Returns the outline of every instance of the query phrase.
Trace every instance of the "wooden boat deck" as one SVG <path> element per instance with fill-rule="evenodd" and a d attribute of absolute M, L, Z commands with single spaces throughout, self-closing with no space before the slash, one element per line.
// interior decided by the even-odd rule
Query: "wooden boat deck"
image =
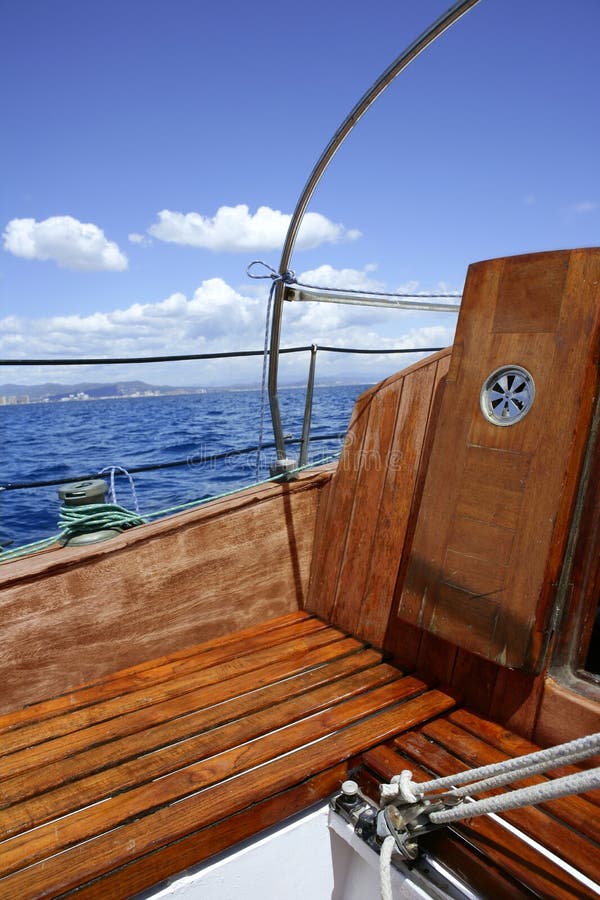
<path fill-rule="evenodd" d="M 423 764 L 444 773 L 523 751 L 524 741 L 458 708 L 453 695 L 402 673 L 364 643 L 300 611 L 124 671 L 0 718 L 0 895 L 9 898 L 58 897 L 77 890 L 77 897 L 128 897 L 244 839 L 333 793 L 348 773 L 363 764 L 362 777 L 368 788 L 373 772 L 386 778 L 408 765 L 420 775 Z M 559 852 L 563 840 L 575 864 L 592 877 L 599 871 L 594 855 L 600 832 L 594 798 L 579 798 L 513 814 L 539 839 Z M 586 896 L 584 889 L 571 894 L 572 883 L 526 847 L 515 848 L 495 824 L 480 820 L 468 827 L 468 840 L 494 863 L 534 890 L 551 882 L 553 896 Z"/>
<path fill-rule="evenodd" d="M 297 613 L 119 673 L 0 719 L 2 734 L 0 835 L 0 895 L 12 898 L 55 897 L 80 887 L 78 896 L 125 897 L 142 890 L 334 792 L 347 774 L 350 760 L 362 751 L 452 708 L 453 698 L 382 662 L 381 654 L 306 613 Z"/>

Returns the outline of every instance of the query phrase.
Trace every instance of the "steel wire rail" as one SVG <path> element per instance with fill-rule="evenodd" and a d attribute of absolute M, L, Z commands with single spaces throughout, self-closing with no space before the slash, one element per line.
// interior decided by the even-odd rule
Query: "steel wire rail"
<path fill-rule="evenodd" d="M 319 352 L 370 355 L 397 355 L 436 352 L 444 348 L 438 347 L 388 348 L 379 349 L 338 347 L 313 343 L 309 345 L 277 349 L 278 354 L 310 352 L 310 362 L 306 388 L 306 392 L 301 439 L 290 439 L 290 435 L 282 435 L 283 442 L 300 444 L 299 466 L 307 465 L 309 446 L 311 438 L 310 433 L 317 356 Z M 65 366 L 137 364 L 253 357 L 264 357 L 264 350 L 242 350 L 216 353 L 186 354 L 174 354 L 158 356 L 87 358 L 0 359 L 0 367 Z M 197 457 L 192 464 L 188 460 L 168 462 L 149 466 L 130 467 L 129 472 L 151 471 L 157 468 L 169 468 L 178 466 L 195 465 L 249 452 L 257 451 L 259 447 L 254 447 L 227 451 L 223 454 L 211 454 L 204 459 Z M 23 482 L 0 484 L 0 491 L 22 489 L 26 487 L 41 487 L 65 483 L 65 479 L 40 482 Z M 275 442 L 264 447 L 270 449 L 278 449 L 277 436 Z M 313 436 L 311 440 L 317 440 L 318 436 Z M 81 478 L 96 477 L 87 475 Z M 67 480 L 78 480 L 76 477 Z"/>

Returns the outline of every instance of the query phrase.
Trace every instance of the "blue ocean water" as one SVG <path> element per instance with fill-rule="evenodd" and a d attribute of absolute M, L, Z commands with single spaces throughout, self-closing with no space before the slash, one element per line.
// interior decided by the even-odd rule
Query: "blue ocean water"
<path fill-rule="evenodd" d="M 129 468 L 146 464 L 181 460 L 256 445 L 259 431 L 260 397 L 259 390 L 227 391 L 198 394 L 0 406 L 0 484 L 60 479 L 65 483 L 114 465 Z M 246 486 L 255 480 L 256 454 L 252 453 L 220 461 L 136 474 L 133 479 L 141 514 Z M 43 488 L 0 491 L 0 538 L 12 540 L 11 548 L 56 534 L 59 505 L 56 486 Z M 345 431 L 355 399 L 366 388 L 366 384 L 315 388 L 311 437 Z M 279 392 L 284 431 L 300 438 L 305 397 L 304 390 L 284 389 Z M 342 440 L 314 440 L 309 451 L 313 461 L 340 450 Z M 135 508 L 128 479 L 116 478 L 117 502 L 130 509 Z M 261 456 L 260 477 L 268 478 L 268 465 L 275 457 L 274 450 L 265 450 Z M 268 404 L 265 413 L 264 443 L 273 441 Z M 297 456 L 298 444 L 289 448 Z"/>

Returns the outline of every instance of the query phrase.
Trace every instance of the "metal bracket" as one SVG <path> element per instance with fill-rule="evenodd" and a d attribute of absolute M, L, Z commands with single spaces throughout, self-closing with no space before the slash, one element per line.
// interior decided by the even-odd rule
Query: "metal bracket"
<path fill-rule="evenodd" d="M 447 804 L 443 801 L 433 801 L 423 800 L 416 803 L 398 805 L 392 804 L 387 805 L 378 813 L 377 822 L 377 835 L 381 842 L 390 835 L 395 839 L 396 848 L 403 858 L 407 860 L 415 860 L 419 855 L 418 838 L 424 834 L 444 826 L 433 824 L 429 818 L 429 814 L 446 808 Z"/>
<path fill-rule="evenodd" d="M 450 793 L 434 800 L 420 800 L 414 803 L 390 803 L 379 809 L 360 793 L 358 786 L 355 781 L 347 781 L 342 784 L 341 793 L 334 796 L 330 802 L 330 807 L 352 825 L 357 836 L 361 838 L 379 854 L 384 839 L 391 835 L 395 841 L 397 851 L 405 861 L 415 861 L 419 854 L 418 840 L 420 836 L 445 826 L 433 824 L 430 820 L 430 813 L 440 811 L 463 802 L 461 798 L 454 798 Z"/>

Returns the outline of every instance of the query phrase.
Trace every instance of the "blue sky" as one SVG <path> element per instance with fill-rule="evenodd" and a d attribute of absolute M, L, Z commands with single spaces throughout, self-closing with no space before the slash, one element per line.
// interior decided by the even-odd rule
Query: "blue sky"
<path fill-rule="evenodd" d="M 286 220 L 317 156 L 355 101 L 397 54 L 449 5 L 449 0 L 374 0 L 370 4 L 308 0 L 301 4 L 140 0 L 24 0 L 4 5 L 0 35 L 2 114 L 0 218 L 0 356 L 5 357 L 166 354 L 261 347 L 266 291 L 245 277 L 246 264 L 257 256 L 276 266 Z M 374 289 L 461 290 L 468 262 L 495 256 L 600 242 L 599 118 L 598 114 L 600 5 L 596 0 L 484 0 L 410 67 L 367 114 L 336 157 L 314 197 L 304 242 L 310 246 L 295 253 L 293 267 L 308 281 Z M 443 345 L 451 341 L 456 317 L 309 305 L 286 307 L 284 345 L 316 341 L 366 347 Z M 0 381 L 99 380 L 133 376 L 160 383 L 223 383 L 259 379 L 259 362 L 113 369 L 3 370 Z M 395 361 L 324 359 L 320 374 L 372 380 L 389 372 Z M 282 376 L 292 378 L 305 370 L 305 362 L 286 357 Z"/>

